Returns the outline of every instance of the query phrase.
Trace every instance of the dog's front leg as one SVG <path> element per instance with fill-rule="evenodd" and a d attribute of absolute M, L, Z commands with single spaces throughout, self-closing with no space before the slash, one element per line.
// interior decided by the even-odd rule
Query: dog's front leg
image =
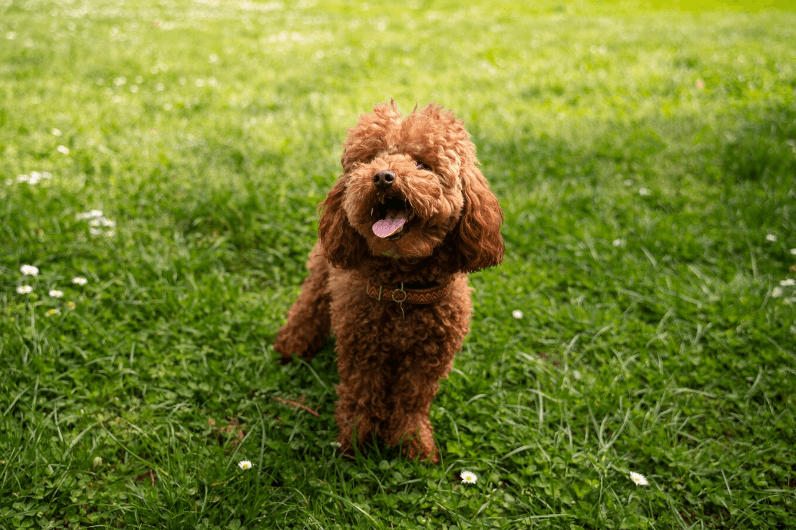
<path fill-rule="evenodd" d="M 431 462 L 435 464 L 439 462 L 439 455 L 433 437 L 433 431 L 427 411 L 407 412 L 403 411 L 392 418 L 385 438 L 388 446 L 401 446 L 403 454 L 408 458 Z"/>
<path fill-rule="evenodd" d="M 400 446 L 407 458 L 439 463 L 438 451 L 434 442 L 432 426 L 429 417 L 431 402 L 438 389 L 439 371 L 426 368 L 417 369 L 424 363 L 416 361 L 407 364 L 405 370 L 399 373 L 391 388 L 391 409 L 388 423 L 383 430 L 382 436 L 388 446 Z"/>
<path fill-rule="evenodd" d="M 335 418 L 339 428 L 338 441 L 341 445 L 340 450 L 345 454 L 351 454 L 355 448 L 362 450 L 365 444 L 370 443 L 380 423 L 386 419 L 388 408 L 385 402 L 386 390 L 386 376 L 382 359 L 376 345 L 357 343 L 350 336 L 344 335 L 338 339 L 336 348 L 338 353 L 337 362 L 340 378 L 340 382 L 336 389 L 338 396 L 335 412 Z"/>

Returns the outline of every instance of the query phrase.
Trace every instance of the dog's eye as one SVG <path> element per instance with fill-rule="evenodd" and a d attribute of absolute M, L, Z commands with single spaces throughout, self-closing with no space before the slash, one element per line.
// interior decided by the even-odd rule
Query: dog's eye
<path fill-rule="evenodd" d="M 420 162 L 416 162 L 417 164 L 417 169 L 420 170 L 429 170 L 429 167 L 424 164 Z"/>

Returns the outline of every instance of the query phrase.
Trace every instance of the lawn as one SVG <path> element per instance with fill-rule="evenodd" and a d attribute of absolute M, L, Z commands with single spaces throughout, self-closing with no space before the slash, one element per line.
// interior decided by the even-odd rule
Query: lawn
<path fill-rule="evenodd" d="M 294 529 L 397 528 L 702 529 L 793 528 L 796 520 L 796 43 L 796 13 L 766 1 L 748 7 L 703 1 L 701 10 L 655 7 L 649 2 L 423 2 L 148 0 L 0 0 L 0 528 Z M 280 364 L 271 346 L 301 283 L 317 227 L 316 207 L 340 173 L 341 144 L 360 114 L 393 97 L 404 112 L 434 100 L 464 119 L 505 216 L 503 265 L 470 276 L 475 289 L 472 329 L 430 412 L 442 458 L 439 466 L 420 465 L 379 444 L 351 461 L 336 454 L 334 339 L 311 363 Z M 646 476 L 647 485 L 635 485 L 630 472 Z M 475 484 L 462 482 L 464 470 L 476 474 Z"/>

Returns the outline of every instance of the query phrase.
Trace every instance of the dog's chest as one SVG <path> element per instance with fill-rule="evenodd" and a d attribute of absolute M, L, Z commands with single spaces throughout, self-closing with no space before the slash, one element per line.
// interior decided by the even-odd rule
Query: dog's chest
<path fill-rule="evenodd" d="M 354 278 L 331 278 L 330 286 L 332 326 L 336 339 L 350 345 L 353 349 L 369 356 L 374 354 L 385 359 L 404 359 L 417 356 L 425 358 L 451 354 L 460 347 L 469 326 L 469 292 L 466 287 L 466 279 L 456 281 L 450 295 L 439 301 L 429 304 L 398 303 L 390 300 L 377 300 L 366 293 L 366 282 L 359 282 Z"/>

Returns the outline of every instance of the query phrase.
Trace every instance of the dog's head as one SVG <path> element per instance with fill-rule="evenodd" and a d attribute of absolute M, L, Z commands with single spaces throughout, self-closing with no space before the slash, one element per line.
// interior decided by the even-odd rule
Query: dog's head
<path fill-rule="evenodd" d="M 403 118 L 393 102 L 377 105 L 371 114 L 361 116 L 357 125 L 349 131 L 341 159 L 344 172 L 323 203 L 318 235 L 328 260 L 339 268 L 355 268 L 367 254 L 398 259 L 427 258 L 449 236 L 454 246 L 458 270 L 473 271 L 499 264 L 505 251 L 499 228 L 503 218 L 499 204 L 479 169 L 474 147 L 461 121 L 435 104 L 427 105 Z"/>

